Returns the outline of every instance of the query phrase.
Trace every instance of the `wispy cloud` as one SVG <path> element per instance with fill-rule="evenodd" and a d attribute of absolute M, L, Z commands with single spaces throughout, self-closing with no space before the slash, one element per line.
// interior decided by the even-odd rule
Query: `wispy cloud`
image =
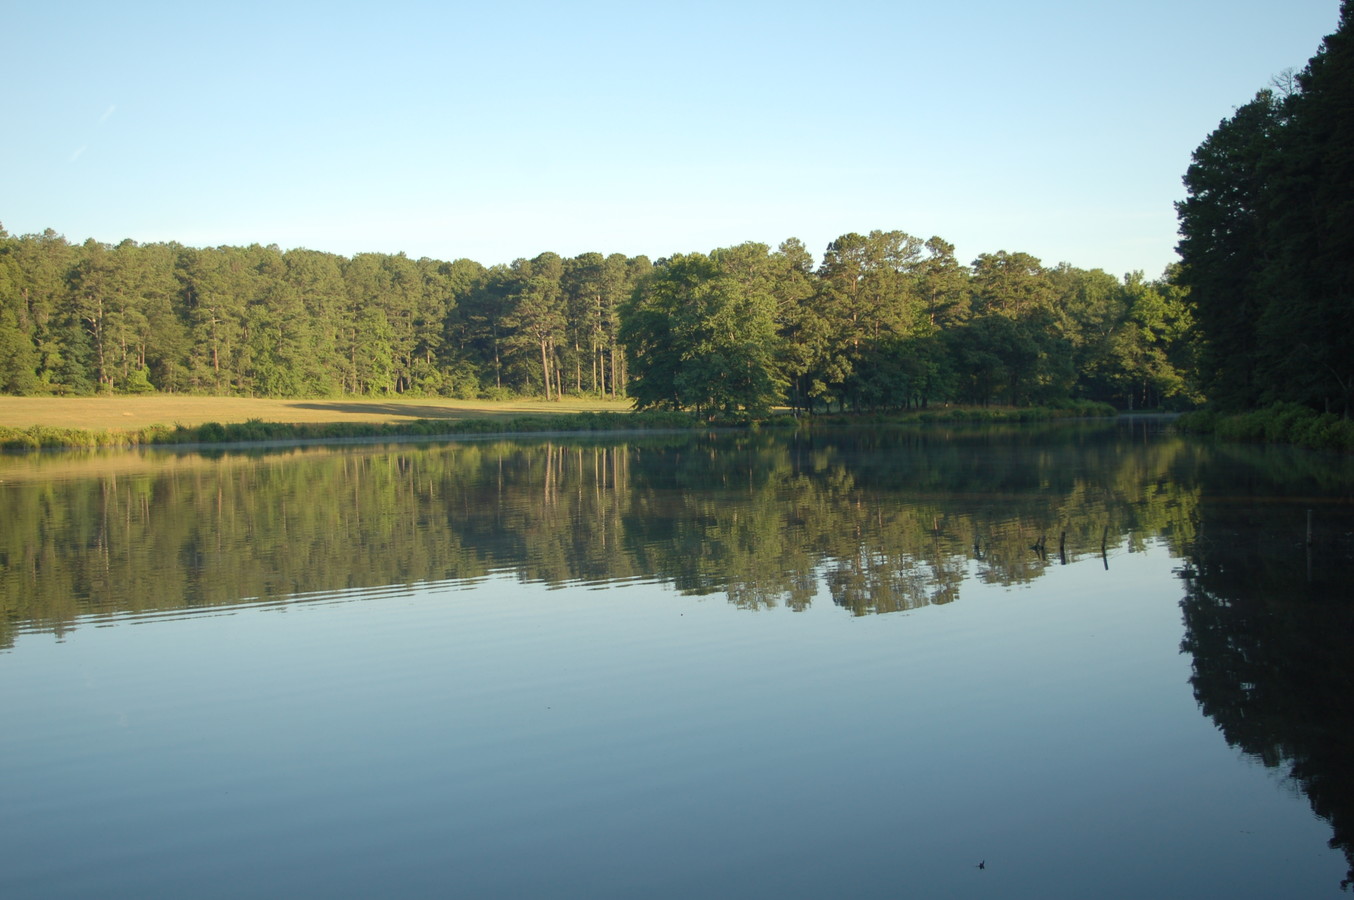
<path fill-rule="evenodd" d="M 101 126 L 107 122 L 115 113 L 117 108 L 116 104 L 109 104 L 97 120 L 97 126 Z M 68 157 L 68 163 L 75 163 L 89 148 L 89 144 L 85 144 L 72 151 Z"/>

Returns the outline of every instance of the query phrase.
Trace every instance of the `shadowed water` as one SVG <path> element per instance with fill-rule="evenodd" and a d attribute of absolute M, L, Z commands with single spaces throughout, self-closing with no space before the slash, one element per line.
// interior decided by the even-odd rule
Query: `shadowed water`
<path fill-rule="evenodd" d="M 902 431 L 791 437 L 736 435 L 296 448 L 253 453 L 52 455 L 0 459 L 0 718 L 0 780 L 0 892 L 7 896 L 830 896 L 1321 896 L 1338 892 L 1348 866 L 1351 746 L 1349 464 L 1310 455 L 1201 447 L 1146 427 L 1066 426 L 995 431 Z"/>

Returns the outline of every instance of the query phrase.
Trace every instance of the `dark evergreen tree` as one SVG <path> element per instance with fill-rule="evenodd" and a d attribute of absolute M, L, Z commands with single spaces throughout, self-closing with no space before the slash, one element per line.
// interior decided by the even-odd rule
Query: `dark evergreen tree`
<path fill-rule="evenodd" d="M 1220 125 L 1196 150 L 1184 179 L 1188 197 L 1177 204 L 1181 238 L 1178 249 L 1183 263 L 1177 278 L 1187 289 L 1203 342 L 1200 369 L 1207 396 L 1224 407 L 1239 408 L 1256 402 L 1260 394 L 1257 363 L 1259 348 L 1258 322 L 1264 303 L 1258 286 L 1265 258 L 1264 228 L 1261 219 L 1263 186 L 1262 163 L 1273 150 L 1275 133 L 1281 124 L 1280 105 L 1272 93 L 1264 90 Z"/>
<path fill-rule="evenodd" d="M 1354 402 L 1354 2 L 1344 0 L 1338 30 L 1325 38 L 1318 52 L 1296 79 L 1298 89 L 1282 102 L 1283 127 L 1276 131 L 1273 152 L 1262 166 L 1265 188 L 1263 208 L 1265 249 L 1260 287 L 1267 301 L 1257 326 L 1262 337 L 1258 366 L 1264 385 L 1261 400 L 1287 400 L 1348 415 Z"/>
<path fill-rule="evenodd" d="M 1354 399 L 1354 0 L 1343 0 L 1339 25 L 1300 74 L 1282 86 L 1296 88 L 1284 97 L 1265 89 L 1223 123 L 1199 146 L 1184 179 L 1189 196 L 1179 204 L 1181 267 L 1177 281 L 1188 289 L 1200 332 L 1200 369 L 1206 391 L 1221 407 L 1240 408 L 1274 402 L 1292 402 L 1349 415 Z"/>

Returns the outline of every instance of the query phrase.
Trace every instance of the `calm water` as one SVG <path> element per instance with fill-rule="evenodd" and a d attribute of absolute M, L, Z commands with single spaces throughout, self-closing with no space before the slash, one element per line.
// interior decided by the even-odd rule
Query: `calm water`
<path fill-rule="evenodd" d="M 1354 473 L 1347 461 L 1296 453 L 1194 445 L 1146 426 L 1074 426 L 1006 431 L 624 438 L 0 458 L 0 897 L 1206 897 L 1338 897 L 1354 843 L 1354 612 L 1351 608 Z"/>

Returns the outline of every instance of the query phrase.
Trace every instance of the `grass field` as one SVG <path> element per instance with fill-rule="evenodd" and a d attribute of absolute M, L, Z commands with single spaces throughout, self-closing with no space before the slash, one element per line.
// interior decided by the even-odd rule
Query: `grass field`
<path fill-rule="evenodd" d="M 19 428 L 41 426 L 99 431 L 134 431 L 154 425 L 195 426 L 213 422 L 224 424 L 241 423 L 254 419 L 284 423 L 397 422 L 424 419 L 463 419 L 586 412 L 623 412 L 631 408 L 628 400 L 570 399 L 555 401 L 524 399 L 504 402 L 435 398 L 368 400 L 357 398 L 306 400 L 294 400 L 172 395 L 130 395 L 101 397 L 40 398 L 0 396 L 0 426 Z"/>

